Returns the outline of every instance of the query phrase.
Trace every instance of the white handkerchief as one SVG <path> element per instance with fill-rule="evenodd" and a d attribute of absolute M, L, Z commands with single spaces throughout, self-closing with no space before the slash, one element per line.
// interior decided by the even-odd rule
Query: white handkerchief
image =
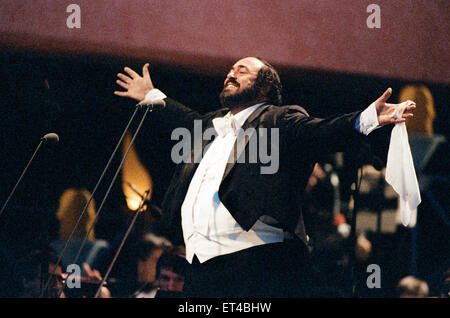
<path fill-rule="evenodd" d="M 399 195 L 399 203 L 401 220 L 403 225 L 406 226 L 410 223 L 411 215 L 420 203 L 421 199 L 419 187 L 415 171 L 407 134 L 405 123 L 397 123 L 392 130 L 388 154 L 386 169 L 386 180 Z M 398 116 L 401 117 L 407 102 L 400 104 L 400 111 L 396 111 L 394 116 Z"/>

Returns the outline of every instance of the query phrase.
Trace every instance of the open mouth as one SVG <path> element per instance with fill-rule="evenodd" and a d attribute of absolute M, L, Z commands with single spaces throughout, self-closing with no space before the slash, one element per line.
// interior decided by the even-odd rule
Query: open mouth
<path fill-rule="evenodd" d="M 225 84 L 225 88 L 231 87 L 235 87 L 238 88 L 239 86 L 239 84 L 235 82 L 231 81 L 229 81 Z"/>

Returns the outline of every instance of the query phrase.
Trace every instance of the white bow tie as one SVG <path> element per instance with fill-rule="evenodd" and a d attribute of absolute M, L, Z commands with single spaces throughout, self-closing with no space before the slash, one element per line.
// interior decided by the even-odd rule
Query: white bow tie
<path fill-rule="evenodd" d="M 235 134 L 236 127 L 233 116 L 228 114 L 224 117 L 216 118 L 212 120 L 214 128 L 221 137 L 225 137 L 227 134 L 231 133 Z"/>

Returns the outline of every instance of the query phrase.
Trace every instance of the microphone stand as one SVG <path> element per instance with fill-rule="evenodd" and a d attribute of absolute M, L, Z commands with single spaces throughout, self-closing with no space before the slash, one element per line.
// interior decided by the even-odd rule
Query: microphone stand
<path fill-rule="evenodd" d="M 153 111 L 153 104 L 136 104 L 137 109 L 145 106 L 145 111 L 143 115 L 128 147 L 121 161 L 111 182 L 101 203 L 93 221 L 83 241 L 82 242 L 77 254 L 72 264 L 76 264 L 86 243 L 88 238 L 94 227 L 97 221 L 101 211 L 107 198 L 118 175 L 128 154 L 132 147 L 136 138 L 149 111 Z M 64 290 L 66 283 L 64 283 L 61 287 L 57 297 L 60 297 Z"/>
<path fill-rule="evenodd" d="M 72 241 L 75 232 L 86 212 L 88 207 L 92 200 L 112 161 L 124 138 L 137 112 L 140 109 L 141 105 L 136 105 L 135 109 L 122 134 L 103 171 L 93 190 L 78 219 L 69 237 L 60 254 L 52 272 L 44 287 L 40 296 L 41 299 L 48 288 L 51 280 L 51 276 L 55 274 L 57 268 L 61 262 L 64 254 L 66 250 Z"/>
<path fill-rule="evenodd" d="M 360 202 L 360 186 L 362 181 L 363 175 L 363 166 L 366 164 L 372 164 L 373 160 L 373 155 L 370 149 L 362 147 L 359 151 L 355 158 L 354 165 L 351 169 L 356 169 L 356 172 L 354 181 L 355 187 L 352 192 L 353 200 L 353 205 L 351 221 L 351 229 L 350 234 L 348 239 L 349 267 L 350 273 L 349 273 L 351 285 L 350 286 L 350 297 L 355 297 L 357 285 L 360 277 L 357 272 L 357 267 L 358 263 L 356 255 L 357 237 L 356 227 L 357 221 L 357 216 L 359 208 Z M 359 170 L 360 175 L 357 174 Z"/>
<path fill-rule="evenodd" d="M 94 298 L 98 298 L 100 294 L 102 288 L 108 278 L 111 271 L 116 262 L 119 255 L 136 221 L 139 214 L 143 209 L 147 201 L 149 200 L 150 192 L 151 191 L 147 190 L 144 195 L 138 208 L 135 212 L 135 214 L 128 228 L 114 256 L 112 261 L 109 266 L 106 273 L 101 282 L 94 297 Z"/>
<path fill-rule="evenodd" d="M 351 230 L 349 238 L 349 247 L 350 251 L 349 252 L 350 268 L 351 290 L 351 296 L 354 297 L 356 290 L 358 278 L 356 272 L 357 261 L 356 258 L 356 247 L 357 243 L 356 226 L 356 222 L 357 214 L 359 207 L 359 189 L 362 178 L 363 172 L 362 164 L 361 167 L 357 167 L 357 170 L 355 184 L 355 188 L 353 192 L 353 201 L 354 201 L 352 214 L 351 225 Z M 360 179 L 358 181 L 358 172 L 359 168 L 361 169 L 360 173 L 361 173 Z"/>
<path fill-rule="evenodd" d="M 13 194 L 15 193 L 16 189 L 18 186 L 29 167 L 34 158 L 41 147 L 42 145 L 46 140 L 45 138 L 41 138 L 40 142 L 34 152 L 32 156 L 22 173 L 18 180 L 13 189 L 9 195 L 1 210 L 0 211 L 0 216 L 2 215 L 5 209 Z"/>

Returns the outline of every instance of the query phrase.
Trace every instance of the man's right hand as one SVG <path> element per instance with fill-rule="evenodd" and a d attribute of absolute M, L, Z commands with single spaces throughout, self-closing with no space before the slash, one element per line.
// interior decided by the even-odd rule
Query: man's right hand
<path fill-rule="evenodd" d="M 119 96 L 132 98 L 138 101 L 142 101 L 145 97 L 148 92 L 154 88 L 148 69 L 149 65 L 147 62 L 143 67 L 142 72 L 142 77 L 137 73 L 128 67 L 125 67 L 124 70 L 129 76 L 119 73 L 117 75 L 119 79 L 116 80 L 116 83 L 125 89 L 127 91 L 114 91 L 114 94 Z"/>

